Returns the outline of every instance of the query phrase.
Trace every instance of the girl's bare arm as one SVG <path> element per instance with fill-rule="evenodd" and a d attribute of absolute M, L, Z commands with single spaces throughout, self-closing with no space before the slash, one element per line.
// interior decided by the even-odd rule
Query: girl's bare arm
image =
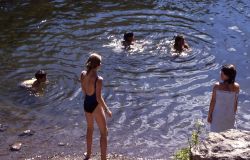
<path fill-rule="evenodd" d="M 82 90 L 84 93 L 83 80 L 86 74 L 86 71 L 82 71 L 80 77 L 80 81 Z"/>
<path fill-rule="evenodd" d="M 235 101 L 234 110 L 235 114 L 237 111 L 238 106 L 237 108 L 238 105 L 238 95 L 240 91 L 240 87 L 239 84 L 236 83 L 236 92 L 237 94 L 235 98 L 236 98 Z"/>
<path fill-rule="evenodd" d="M 101 104 L 101 105 L 106 113 L 111 117 L 112 115 L 112 113 L 107 106 L 103 98 L 102 93 L 102 83 L 103 79 L 101 78 L 100 77 L 97 81 L 96 90 L 96 95 L 98 103 Z"/>
<path fill-rule="evenodd" d="M 216 85 L 215 85 L 212 92 L 212 97 L 211 98 L 210 105 L 208 115 L 208 120 L 207 118 L 208 123 L 211 123 L 212 121 L 212 115 L 213 113 L 216 100 Z"/>

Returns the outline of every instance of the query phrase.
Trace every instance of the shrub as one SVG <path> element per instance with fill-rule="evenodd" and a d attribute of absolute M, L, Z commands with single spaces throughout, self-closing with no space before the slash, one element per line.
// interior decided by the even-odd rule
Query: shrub
<path fill-rule="evenodd" d="M 174 156 L 174 160 L 191 160 L 191 154 L 192 156 L 191 150 L 192 148 L 196 148 L 200 141 L 200 137 L 202 126 L 204 125 L 201 121 L 197 120 L 195 124 L 195 128 L 192 132 L 191 139 L 191 141 L 189 137 L 188 139 L 188 143 L 189 147 L 186 147 L 182 148 L 176 152 Z"/>

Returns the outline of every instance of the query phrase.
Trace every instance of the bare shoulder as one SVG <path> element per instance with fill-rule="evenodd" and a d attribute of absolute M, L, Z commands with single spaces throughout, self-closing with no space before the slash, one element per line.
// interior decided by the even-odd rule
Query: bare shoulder
<path fill-rule="evenodd" d="M 238 93 L 240 89 L 240 85 L 239 84 L 235 82 L 234 85 L 235 88 Z"/>
<path fill-rule="evenodd" d="M 84 79 L 85 75 L 86 77 L 87 72 L 86 71 L 82 71 L 80 76 L 81 80 Z"/>
<path fill-rule="evenodd" d="M 26 80 L 20 83 L 19 86 L 27 88 L 31 88 L 33 84 L 36 80 L 35 78 L 31 78 L 33 79 Z"/>
<path fill-rule="evenodd" d="M 103 77 L 99 76 L 98 77 L 98 81 L 103 81 Z"/>
<path fill-rule="evenodd" d="M 81 75 L 85 76 L 87 74 L 87 70 L 86 72 L 85 70 L 81 72 Z"/>
<path fill-rule="evenodd" d="M 97 85 L 99 88 L 103 88 L 102 87 L 103 78 L 100 76 L 98 76 L 97 81 Z"/>
<path fill-rule="evenodd" d="M 239 84 L 235 82 L 234 85 L 235 87 L 240 88 L 240 85 Z"/>
<path fill-rule="evenodd" d="M 98 76 L 97 83 L 102 83 L 103 79 L 101 76 Z"/>
<path fill-rule="evenodd" d="M 219 89 L 221 84 L 219 83 L 221 82 L 216 82 L 213 87 L 214 91 L 215 89 Z"/>

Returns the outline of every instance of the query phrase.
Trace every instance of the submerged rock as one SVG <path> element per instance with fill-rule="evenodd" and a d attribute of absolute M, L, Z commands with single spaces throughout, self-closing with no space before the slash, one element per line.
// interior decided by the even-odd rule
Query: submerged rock
<path fill-rule="evenodd" d="M 11 144 L 10 150 L 13 151 L 19 151 L 21 149 L 22 143 L 18 142 L 14 143 L 12 146 Z"/>
<path fill-rule="evenodd" d="M 195 149 L 192 149 L 192 159 L 195 160 L 219 160 L 223 159 L 238 160 L 238 159 L 243 160 L 249 160 L 250 158 L 250 132 L 248 131 L 243 131 L 232 129 L 224 132 L 216 133 L 211 132 L 206 140 L 198 145 Z"/>
<path fill-rule="evenodd" d="M 35 131 L 31 130 L 27 130 L 23 131 L 20 135 L 19 133 L 19 136 L 30 136 L 34 135 Z"/>
<path fill-rule="evenodd" d="M 60 142 L 59 141 L 58 146 L 62 146 L 69 145 L 62 142 Z"/>

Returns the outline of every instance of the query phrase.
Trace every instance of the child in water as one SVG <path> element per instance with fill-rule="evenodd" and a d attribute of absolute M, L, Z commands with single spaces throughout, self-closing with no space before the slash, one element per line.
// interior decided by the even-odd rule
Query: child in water
<path fill-rule="evenodd" d="M 21 83 L 20 86 L 30 89 L 35 92 L 41 92 L 43 91 L 45 86 L 44 86 L 47 82 L 47 73 L 43 70 L 38 70 L 35 74 L 35 78 L 29 79 L 31 80 L 26 80 Z"/>
<path fill-rule="evenodd" d="M 85 159 L 89 159 L 91 157 L 92 151 L 92 139 L 94 127 L 94 120 L 95 120 L 99 128 L 101 136 L 100 139 L 101 156 L 101 160 L 106 160 L 107 144 L 107 138 L 108 132 L 105 113 L 110 117 L 112 116 L 112 113 L 107 106 L 102 96 L 102 88 L 103 78 L 99 76 L 98 76 L 97 72 L 98 70 L 101 66 L 101 56 L 98 54 L 91 54 L 87 61 L 86 66 L 86 71 L 82 71 L 80 77 L 82 90 L 85 95 L 84 103 L 84 107 L 85 115 L 87 123 L 87 132 L 86 136 L 87 146 L 87 154 Z"/>
<path fill-rule="evenodd" d="M 126 48 L 124 49 L 130 49 L 130 46 L 134 44 L 132 43 L 134 40 L 134 36 L 133 32 L 128 32 L 130 33 L 125 32 L 127 33 L 124 33 L 124 41 L 122 41 L 122 45 Z"/>
<path fill-rule="evenodd" d="M 237 110 L 238 100 L 238 96 L 240 89 L 240 88 L 239 84 L 235 82 L 236 72 L 235 66 L 231 64 L 227 64 L 222 66 L 220 74 L 222 82 L 218 82 L 214 84 L 210 106 L 207 121 L 212 124 L 211 125 L 211 131 L 214 132 L 219 132 L 224 131 L 228 129 L 234 128 L 235 119 L 235 115 Z"/>
<path fill-rule="evenodd" d="M 175 38 L 174 44 L 174 48 L 177 52 L 181 52 L 187 49 L 189 49 L 189 47 L 184 38 L 185 37 L 181 35 L 177 35 Z"/>

